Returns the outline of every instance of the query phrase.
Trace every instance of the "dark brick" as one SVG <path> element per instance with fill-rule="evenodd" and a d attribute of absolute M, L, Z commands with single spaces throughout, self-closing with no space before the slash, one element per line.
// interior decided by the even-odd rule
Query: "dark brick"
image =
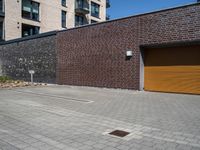
<path fill-rule="evenodd" d="M 35 39 L 34 39 L 18 42 L 16 42 L 0 46 L 0 58 L 1 62 L 2 74 L 5 75 L 9 76 L 15 79 L 30 81 L 30 74 L 27 72 L 32 69 L 36 72 L 34 75 L 34 81 L 40 82 L 44 82 L 55 83 L 56 77 L 56 45 L 55 36 L 51 36 L 47 37 Z"/>
<path fill-rule="evenodd" d="M 12 43 L 0 46 L 0 74 L 2 73 L 18 79 L 23 79 L 28 80 L 29 78 L 28 70 L 31 69 L 37 70 L 35 76 L 36 81 L 73 85 L 103 87 L 114 88 L 125 88 L 138 90 L 140 82 L 140 47 L 146 45 L 153 45 L 157 44 L 164 45 L 168 45 L 172 43 L 181 43 L 200 40 L 200 4 L 194 4 L 173 9 L 165 10 L 152 13 L 135 16 L 97 24 L 59 32 L 54 36 L 48 36 L 41 38 Z M 125 58 L 126 50 L 130 49 L 133 51 L 133 56 L 130 60 Z"/>
<path fill-rule="evenodd" d="M 139 90 L 140 68 L 140 45 L 153 44 L 160 44 L 184 41 L 190 41 L 200 39 L 200 5 L 197 4 L 184 7 L 173 9 L 142 15 L 135 16 L 114 21 L 70 30 L 58 33 L 57 40 L 58 45 L 57 80 L 58 84 L 65 84 L 87 86 L 92 86 L 116 88 L 125 88 Z M 124 59 L 127 48 L 133 50 L 133 57 L 129 60 Z"/>

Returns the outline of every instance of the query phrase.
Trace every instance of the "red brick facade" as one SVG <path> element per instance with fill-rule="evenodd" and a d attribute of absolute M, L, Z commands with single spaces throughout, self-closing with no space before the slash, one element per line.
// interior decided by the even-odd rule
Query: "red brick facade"
<path fill-rule="evenodd" d="M 121 88 L 125 88 L 138 90 L 140 82 L 140 45 L 161 44 L 165 44 L 175 42 L 199 40 L 200 38 L 200 3 L 186 6 L 152 13 L 130 17 L 113 21 L 91 25 L 75 29 L 72 29 L 57 33 L 57 54 L 58 52 L 57 61 L 57 82 L 61 84 L 102 87 Z M 129 61 L 125 58 L 126 50 L 133 50 L 133 56 Z"/>

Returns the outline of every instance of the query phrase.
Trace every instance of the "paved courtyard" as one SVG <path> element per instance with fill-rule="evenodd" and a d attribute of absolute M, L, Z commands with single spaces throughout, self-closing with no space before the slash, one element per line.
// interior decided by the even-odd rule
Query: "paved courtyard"
<path fill-rule="evenodd" d="M 186 95 L 159 93 L 139 92 L 130 90 L 106 89 L 82 87 L 64 86 L 60 86 L 50 85 L 52 86 L 41 87 L 19 88 L 10 90 L 6 89 L 0 89 L 0 150 L 200 150 L 200 96 L 194 95 Z M 123 138 L 110 135 L 108 133 L 115 130 L 123 130 L 131 133 Z"/>

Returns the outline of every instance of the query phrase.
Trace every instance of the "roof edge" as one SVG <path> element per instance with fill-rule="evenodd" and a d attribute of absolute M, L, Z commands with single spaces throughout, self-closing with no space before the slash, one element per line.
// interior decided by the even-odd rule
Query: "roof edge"
<path fill-rule="evenodd" d="M 41 38 L 55 35 L 60 32 L 65 32 L 77 29 L 79 29 L 87 27 L 100 25 L 112 22 L 123 20 L 131 18 L 140 17 L 138 16 L 143 16 L 151 14 L 154 14 L 167 11 L 183 8 L 188 7 L 200 5 L 200 3 L 196 3 L 198 2 L 190 4 L 189 4 L 176 7 L 169 8 L 155 11 L 150 12 L 136 15 L 134 15 L 126 17 L 115 19 L 109 21 L 105 21 L 97 23 L 85 25 L 84 26 L 76 27 L 64 30 L 56 30 L 52 31 L 39 34 L 27 37 L 21 38 L 19 38 L 11 40 L 0 42 L 0 45 L 4 45 L 13 43 L 17 42 L 21 42 L 29 40 Z"/>
<path fill-rule="evenodd" d="M 115 19 L 107 21 L 99 22 L 100 23 L 89 24 L 78 27 L 71 28 L 63 30 L 59 30 L 58 32 L 64 32 L 73 30 L 78 29 L 84 28 L 92 26 L 100 25 L 112 22 L 123 20 L 131 18 L 140 17 L 138 16 L 143 16 L 147 15 L 154 14 L 167 11 L 178 9 L 189 7 L 194 6 L 200 5 L 200 2 L 195 2 L 197 3 L 193 3 L 185 5 L 173 7 L 159 10 L 155 11 L 153 11 L 145 13 L 133 15 L 125 17 Z"/>
<path fill-rule="evenodd" d="M 16 42 L 20 42 L 36 39 L 46 37 L 56 35 L 58 31 L 54 30 L 56 31 L 52 31 L 39 34 L 31 36 L 20 38 L 15 39 L 6 41 L 0 42 L 0 45 L 4 45 L 11 44 Z"/>

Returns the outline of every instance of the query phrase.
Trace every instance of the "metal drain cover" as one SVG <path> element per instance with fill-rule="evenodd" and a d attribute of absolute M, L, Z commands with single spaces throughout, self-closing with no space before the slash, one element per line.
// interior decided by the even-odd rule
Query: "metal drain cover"
<path fill-rule="evenodd" d="M 131 133 L 125 131 L 119 130 L 115 130 L 115 131 L 108 133 L 111 135 L 117 136 L 120 137 L 124 137 L 128 135 L 129 134 Z"/>

